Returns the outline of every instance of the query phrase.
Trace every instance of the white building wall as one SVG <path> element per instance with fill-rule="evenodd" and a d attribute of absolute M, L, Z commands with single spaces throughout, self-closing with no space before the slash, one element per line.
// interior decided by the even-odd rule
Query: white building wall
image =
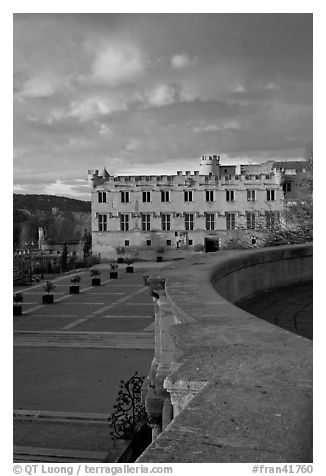
<path fill-rule="evenodd" d="M 263 174 L 258 174 L 259 170 L 256 166 L 251 177 L 247 169 L 242 175 L 235 175 L 236 166 L 220 166 L 218 175 L 207 176 L 187 173 L 183 175 L 179 172 L 175 176 L 121 177 L 100 177 L 96 172 L 90 175 L 92 186 L 92 226 L 93 252 L 109 257 L 115 256 L 117 246 L 126 247 L 125 241 L 129 240 L 129 248 L 143 248 L 149 251 L 161 245 L 165 246 L 169 249 L 175 249 L 178 243 L 187 235 L 185 242 L 192 245 L 203 244 L 206 237 L 219 237 L 221 244 L 230 237 L 239 235 L 239 229 L 247 229 L 246 211 L 254 211 L 256 215 L 256 223 L 263 221 L 265 210 L 281 211 L 283 207 L 283 193 L 281 187 L 281 176 L 274 171 L 262 166 Z M 161 213 L 171 213 L 171 231 L 163 231 L 161 225 Z M 236 230 L 226 230 L 226 212 L 235 213 Z M 206 229 L 205 212 L 215 214 L 215 229 L 211 231 Z M 194 213 L 194 230 L 185 231 L 185 213 Z M 151 231 L 142 231 L 141 213 L 150 214 Z M 129 231 L 120 231 L 120 216 L 123 213 L 129 214 Z M 98 222 L 98 214 L 107 215 L 107 223 L 108 231 L 99 231 Z M 121 203 L 120 191 L 130 191 L 130 203 Z M 161 190 L 168 190 L 170 194 L 170 202 L 161 202 Z M 193 191 L 193 202 L 184 202 L 184 190 Z M 256 190 L 256 201 L 247 201 L 247 190 Z M 151 202 L 142 202 L 142 191 L 151 191 Z M 267 202 L 267 189 L 275 189 L 275 200 Z M 214 202 L 206 202 L 206 190 L 214 190 Z M 106 192 L 106 203 L 98 203 L 98 191 Z M 234 201 L 226 201 L 226 190 L 234 190 Z M 247 235 L 250 236 L 256 232 L 248 229 Z M 151 246 L 147 246 L 147 240 L 151 240 Z M 168 246 L 167 240 L 172 241 Z"/>

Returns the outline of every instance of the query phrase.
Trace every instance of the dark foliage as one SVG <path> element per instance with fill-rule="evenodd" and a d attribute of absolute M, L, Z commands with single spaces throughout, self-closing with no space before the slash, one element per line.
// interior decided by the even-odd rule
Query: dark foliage
<path fill-rule="evenodd" d="M 53 207 L 55 207 L 64 212 L 91 212 L 91 202 L 83 201 L 75 199 L 65 197 L 61 197 L 53 195 L 43 195 L 29 194 L 25 195 L 17 194 L 13 194 L 13 206 L 14 210 L 25 209 L 29 210 L 30 212 L 34 212 L 38 210 L 41 210 L 45 212 L 51 212 Z"/>
<path fill-rule="evenodd" d="M 90 232 L 88 232 L 85 228 L 83 238 L 83 254 L 84 258 L 86 258 L 91 255 L 92 245 L 92 236 Z"/>
<path fill-rule="evenodd" d="M 68 260 L 68 248 L 66 243 L 64 243 L 64 244 L 61 256 L 61 268 L 64 272 L 65 271 L 67 270 Z"/>

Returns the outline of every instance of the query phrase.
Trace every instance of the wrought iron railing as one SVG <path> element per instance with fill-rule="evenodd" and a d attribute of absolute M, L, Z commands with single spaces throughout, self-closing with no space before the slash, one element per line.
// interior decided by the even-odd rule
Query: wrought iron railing
<path fill-rule="evenodd" d="M 117 401 L 113 408 L 115 409 L 109 418 L 109 424 L 111 428 L 111 435 L 112 439 L 133 439 L 136 434 L 147 422 L 147 417 L 144 404 L 141 397 L 141 391 L 144 380 L 144 377 L 140 377 L 136 371 L 135 374 L 129 380 L 125 381 L 121 380 Z"/>

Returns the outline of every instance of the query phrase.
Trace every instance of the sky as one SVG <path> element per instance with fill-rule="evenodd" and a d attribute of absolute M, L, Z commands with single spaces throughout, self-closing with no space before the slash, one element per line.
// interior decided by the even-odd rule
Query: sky
<path fill-rule="evenodd" d="M 86 200 L 90 200 L 90 190 L 86 181 L 88 169 L 106 169 L 112 175 L 155 174 L 174 173 L 178 170 L 198 170 L 200 156 L 207 153 L 221 154 L 223 163 L 241 163 L 303 158 L 306 144 L 312 141 L 313 112 L 312 103 L 313 84 L 312 71 L 312 14 L 250 14 L 195 13 L 145 14 L 110 13 L 90 14 L 61 13 L 53 14 L 14 13 L 13 37 L 14 193 L 56 194 Z"/>

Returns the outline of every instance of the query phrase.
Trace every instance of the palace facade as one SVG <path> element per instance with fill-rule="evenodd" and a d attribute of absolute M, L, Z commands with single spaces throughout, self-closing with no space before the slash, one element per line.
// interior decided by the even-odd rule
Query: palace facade
<path fill-rule="evenodd" d="M 214 251 L 229 245 L 236 240 L 245 238 L 254 246 L 265 232 L 280 218 L 286 194 L 292 195 L 295 187 L 293 178 L 296 168 L 292 174 L 292 165 L 270 161 L 262 164 L 234 165 L 221 165 L 219 155 L 203 155 L 200 160 L 199 170 L 193 172 L 187 171 L 179 171 L 174 175 L 111 176 L 107 171 L 89 170 L 88 177 L 92 190 L 92 234 L 93 252 L 109 258 L 116 257 L 119 248 L 129 251 L 154 251 L 178 249 L 199 249 L 201 244 L 204 251 Z M 289 170 L 287 186 L 284 178 Z"/>

